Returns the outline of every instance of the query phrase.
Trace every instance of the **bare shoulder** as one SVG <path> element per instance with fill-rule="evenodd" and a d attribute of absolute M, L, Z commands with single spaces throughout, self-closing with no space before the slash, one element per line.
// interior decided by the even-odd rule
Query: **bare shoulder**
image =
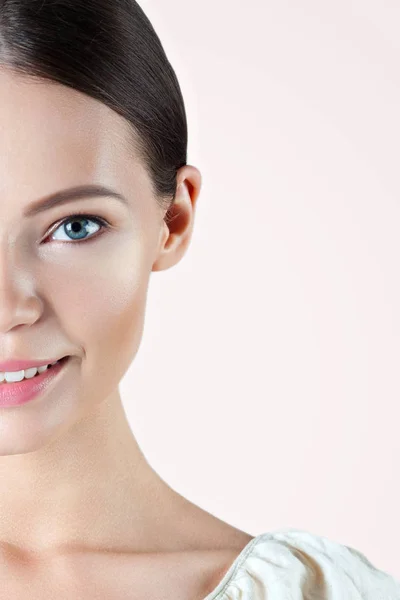
<path fill-rule="evenodd" d="M 83 600 L 94 597 L 98 600 L 143 600 L 158 600 L 162 598 L 166 600 L 202 600 L 215 589 L 242 550 L 254 538 L 243 532 L 239 532 L 233 538 L 229 536 L 226 547 L 220 542 L 218 549 L 213 547 L 214 538 L 210 539 L 210 548 L 206 548 L 149 553 L 85 552 L 55 557 L 50 561 L 29 564 L 25 561 L 3 560 L 0 566 L 0 579 L 3 591 L 15 599 L 26 598 L 28 588 L 30 592 L 30 597 L 39 597 L 45 600 L 53 598 L 56 589 L 60 600 L 68 599 Z"/>
<path fill-rule="evenodd" d="M 215 589 L 245 546 L 254 538 L 248 534 L 240 531 L 234 543 L 222 548 L 200 549 L 144 554 L 109 554 L 105 556 L 86 556 L 81 560 L 79 570 L 80 590 L 91 597 L 94 587 L 102 593 L 99 597 L 110 600 L 135 599 L 157 600 L 161 598 L 175 600 L 202 600 Z"/>
<path fill-rule="evenodd" d="M 176 503 L 175 518 L 164 519 L 162 528 L 150 530 L 143 537 L 145 544 L 132 544 L 130 548 L 120 552 L 111 550 L 65 552 L 30 563 L 6 552 L 0 553 L 0 583 L 6 587 L 7 595 L 16 599 L 26 598 L 26 585 L 32 593 L 30 597 L 52 598 L 56 588 L 59 593 L 58 598 L 62 600 L 72 597 L 76 600 L 91 598 L 98 600 L 160 600 L 188 600 L 202 600 L 215 589 L 238 556 L 253 537 L 188 502 Z"/>

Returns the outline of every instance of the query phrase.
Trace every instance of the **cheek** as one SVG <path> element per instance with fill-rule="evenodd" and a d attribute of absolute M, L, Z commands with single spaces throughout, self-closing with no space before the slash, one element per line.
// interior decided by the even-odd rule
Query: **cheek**
<path fill-rule="evenodd" d="M 57 275 L 53 264 L 51 289 L 52 303 L 56 319 L 69 342 L 68 347 L 74 348 L 78 356 L 82 358 L 82 367 L 85 373 L 97 373 L 97 377 L 112 373 L 112 377 L 120 379 L 127 370 L 139 347 L 143 330 L 147 293 L 151 269 L 148 264 L 148 257 L 142 245 L 133 243 L 116 245 L 114 237 L 114 246 L 104 244 L 99 240 L 98 244 L 93 244 L 93 250 L 86 249 L 76 253 L 76 259 L 72 260 L 72 252 L 65 253 L 62 266 L 58 260 Z"/>

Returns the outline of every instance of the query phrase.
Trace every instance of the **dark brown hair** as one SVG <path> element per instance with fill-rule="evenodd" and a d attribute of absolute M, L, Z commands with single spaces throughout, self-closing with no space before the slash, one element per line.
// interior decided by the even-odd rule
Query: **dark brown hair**
<path fill-rule="evenodd" d="M 51 80 L 73 88 L 102 102 L 125 118 L 129 124 L 132 132 L 132 147 L 140 156 L 152 182 L 154 193 L 161 208 L 166 210 L 175 198 L 177 170 L 187 162 L 187 122 L 183 98 L 177 78 L 158 37 L 149 20 L 135 0 L 0 0 L 0 64 L 28 77 Z"/>

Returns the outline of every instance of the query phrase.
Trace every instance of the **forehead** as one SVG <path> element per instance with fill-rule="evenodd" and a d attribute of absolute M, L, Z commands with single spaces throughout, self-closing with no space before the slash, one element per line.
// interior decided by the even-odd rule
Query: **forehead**
<path fill-rule="evenodd" d="M 129 144 L 132 134 L 125 119 L 97 100 L 66 86 L 50 81 L 25 77 L 0 67 L 0 193 L 9 194 L 15 193 L 25 186 L 29 186 L 32 195 L 39 196 L 72 185 L 94 181 L 114 183 L 116 179 L 123 182 L 125 176 L 134 174 L 143 180 L 143 171 Z"/>

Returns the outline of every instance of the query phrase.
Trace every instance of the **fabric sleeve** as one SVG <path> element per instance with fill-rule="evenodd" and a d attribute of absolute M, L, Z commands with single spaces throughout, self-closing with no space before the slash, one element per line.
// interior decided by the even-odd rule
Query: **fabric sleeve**
<path fill-rule="evenodd" d="M 214 600 L 400 600 L 400 582 L 387 573 L 377 568 L 360 552 L 350 547 L 342 545 L 327 538 L 296 529 L 287 529 L 264 534 L 224 587 Z"/>

